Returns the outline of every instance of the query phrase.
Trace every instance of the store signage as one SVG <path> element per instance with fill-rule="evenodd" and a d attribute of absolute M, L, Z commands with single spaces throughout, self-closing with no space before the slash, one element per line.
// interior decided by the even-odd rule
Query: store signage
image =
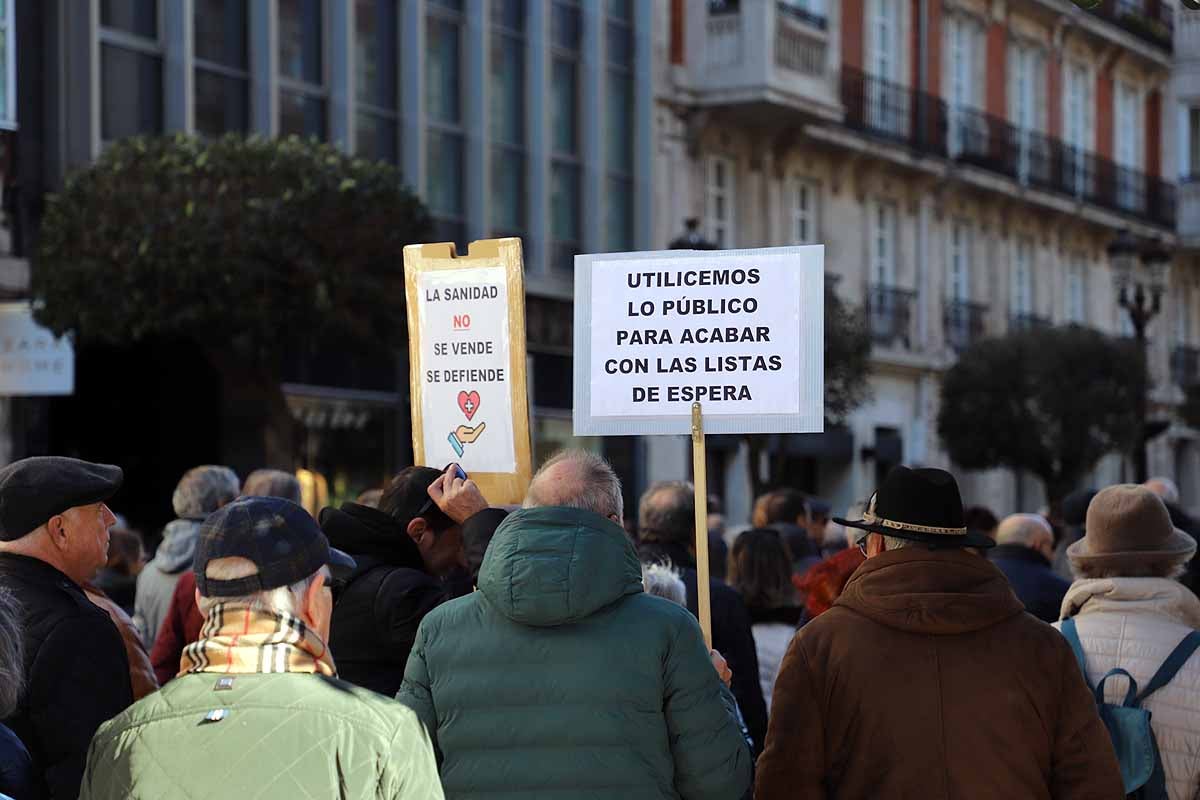
<path fill-rule="evenodd" d="M 72 395 L 74 391 L 74 352 L 71 342 L 65 337 L 58 337 L 35 321 L 29 303 L 0 303 L 0 396 L 39 396 Z"/>

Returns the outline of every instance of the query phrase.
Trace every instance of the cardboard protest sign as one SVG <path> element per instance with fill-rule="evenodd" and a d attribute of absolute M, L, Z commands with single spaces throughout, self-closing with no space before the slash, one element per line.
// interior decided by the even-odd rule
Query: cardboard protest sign
<path fill-rule="evenodd" d="M 532 474 L 527 393 L 523 272 L 520 239 L 508 238 L 472 242 L 467 256 L 457 257 L 453 243 L 410 245 L 404 251 L 409 336 L 411 407 L 415 463 L 440 468 L 453 461 L 463 465 L 492 505 L 521 502 Z"/>
<path fill-rule="evenodd" d="M 574 435 L 688 434 L 692 428 L 692 402 L 702 403 L 705 433 L 795 433 L 823 431 L 824 412 L 823 354 L 824 250 L 820 245 L 733 251 L 670 251 L 576 256 Z"/>

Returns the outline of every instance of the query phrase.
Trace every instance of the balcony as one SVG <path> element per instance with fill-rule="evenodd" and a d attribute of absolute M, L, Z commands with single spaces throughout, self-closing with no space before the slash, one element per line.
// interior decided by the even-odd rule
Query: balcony
<path fill-rule="evenodd" d="M 958 300 L 948 300 L 944 306 L 943 319 L 946 340 L 950 347 L 959 352 L 965 350 L 985 336 L 987 305 Z"/>
<path fill-rule="evenodd" d="M 1024 331 L 1039 330 L 1051 327 L 1052 323 L 1050 319 L 1030 313 L 1016 313 L 1010 316 L 1009 323 L 1009 331 Z"/>
<path fill-rule="evenodd" d="M 1179 186 L 1179 212 L 1178 235 L 1193 246 L 1200 246 L 1200 174 L 1195 174 L 1183 179 Z"/>
<path fill-rule="evenodd" d="M 701 57 L 689 60 L 688 87 L 699 105 L 735 105 L 759 106 L 759 112 L 775 114 L 780 106 L 802 115 L 837 119 L 836 66 L 832 62 L 830 21 L 824 16 L 809 9 L 810 4 L 801 0 L 709 0 L 704 24 L 686 26 L 687 50 Z"/>
<path fill-rule="evenodd" d="M 916 296 L 916 291 L 885 285 L 870 285 L 867 290 L 866 311 L 871 337 L 876 344 L 887 347 L 899 346 L 910 350 L 914 340 L 912 311 Z"/>
<path fill-rule="evenodd" d="M 1177 345 L 1172 349 L 1170 357 L 1170 366 L 1172 381 L 1181 388 L 1186 389 L 1200 382 L 1200 348 L 1182 345 Z"/>
<path fill-rule="evenodd" d="M 845 111 L 844 123 L 847 127 L 901 144 L 922 152 L 944 156 L 946 152 L 946 104 L 935 96 L 871 75 L 850 67 L 843 67 L 841 89 L 842 101 Z"/>
<path fill-rule="evenodd" d="M 1090 12 L 1103 18 L 1148 43 L 1159 47 L 1171 53 L 1173 47 L 1173 24 L 1171 7 L 1167 0 L 1103 0 Z"/>

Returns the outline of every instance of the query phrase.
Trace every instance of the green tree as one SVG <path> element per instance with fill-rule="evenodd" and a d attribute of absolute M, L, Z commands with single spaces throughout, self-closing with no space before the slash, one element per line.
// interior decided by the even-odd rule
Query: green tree
<path fill-rule="evenodd" d="M 868 379 L 871 341 L 862 309 L 847 305 L 836 293 L 831 284 L 826 283 L 824 297 L 824 395 L 826 427 L 842 423 L 849 414 L 870 396 L 870 385 Z M 749 468 L 752 492 L 755 497 L 784 481 L 786 454 L 778 448 L 771 450 L 769 435 L 749 435 L 745 437 L 749 447 Z"/>
<path fill-rule="evenodd" d="M 1132 340 L 1116 340 L 1090 328 L 1068 326 L 1020 332 L 981 342 L 968 350 L 944 376 L 937 430 L 953 462 L 970 470 L 1003 467 L 1028 471 L 1042 480 L 1048 500 L 1055 503 L 1067 495 L 1104 455 L 1130 447 L 1138 422 L 1136 409 L 1138 396 L 1146 390 L 1145 357 Z"/>
<path fill-rule="evenodd" d="M 287 464 L 291 450 L 291 419 L 279 384 L 284 353 L 306 350 L 317 342 L 337 341 L 342 348 L 397 348 L 404 340 L 406 311 L 402 265 L 402 246 L 427 239 L 431 221 L 420 201 L 403 186 L 396 168 L 347 156 L 331 146 L 293 138 L 278 140 L 233 135 L 207 140 L 182 136 L 130 139 L 112 144 L 92 166 L 68 176 L 61 193 L 48 199 L 31 284 L 39 321 L 57 333 L 73 332 L 78 342 L 119 345 L 150 339 L 194 341 L 223 376 L 227 406 L 249 415 L 244 424 L 263 433 L 260 451 L 270 463 Z"/>

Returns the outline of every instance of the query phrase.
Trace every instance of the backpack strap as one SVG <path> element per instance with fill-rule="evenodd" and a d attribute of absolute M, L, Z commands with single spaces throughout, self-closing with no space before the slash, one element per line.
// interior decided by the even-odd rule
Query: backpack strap
<path fill-rule="evenodd" d="M 1200 631 L 1193 631 L 1186 636 L 1176 647 L 1159 668 L 1136 700 L 1138 705 L 1151 694 L 1169 683 L 1200 645 Z"/>
<path fill-rule="evenodd" d="M 1111 677 L 1125 677 L 1128 681 L 1126 695 L 1121 705 L 1125 707 L 1136 707 L 1138 702 L 1137 695 L 1137 683 L 1129 672 L 1121 668 L 1114 668 L 1108 672 L 1098 681 L 1094 691 L 1095 698 L 1098 705 L 1105 705 L 1105 683 Z"/>
<path fill-rule="evenodd" d="M 1086 684 L 1092 689 L 1088 676 L 1086 660 L 1086 656 L 1077 632 L 1075 620 L 1073 617 L 1063 621 L 1061 627 L 1061 632 L 1073 651 Z"/>

